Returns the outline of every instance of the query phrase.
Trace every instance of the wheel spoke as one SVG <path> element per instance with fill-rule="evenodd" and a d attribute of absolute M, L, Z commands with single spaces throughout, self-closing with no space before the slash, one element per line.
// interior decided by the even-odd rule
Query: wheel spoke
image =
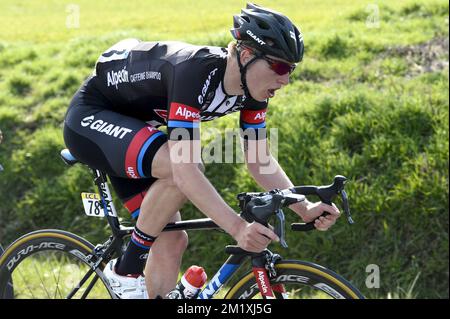
<path fill-rule="evenodd" d="M 61 273 L 61 267 L 59 267 L 58 276 L 58 277 L 56 280 L 53 270 L 52 272 L 53 276 L 55 279 L 56 288 L 55 289 L 55 294 L 54 298 L 55 300 L 57 295 L 59 292 L 59 296 L 63 299 L 62 294 L 59 288 L 59 284 Z"/>
<path fill-rule="evenodd" d="M 19 269 L 21 268 L 17 269 L 18 273 L 21 278 L 22 281 L 26 286 L 28 290 L 32 297 L 32 299 L 36 299 L 33 293 L 33 289 L 29 286 L 28 282 L 25 278 L 25 277 L 22 273 L 21 269 Z M 14 289 L 14 293 L 16 293 L 16 291 L 18 290 Z M 11 277 L 12 279 L 12 276 Z"/>
<path fill-rule="evenodd" d="M 36 265 L 36 262 L 34 258 L 33 259 L 33 267 L 35 270 L 35 271 L 38 275 L 38 277 L 40 281 L 42 287 L 47 295 L 47 297 L 49 300 L 51 296 L 50 294 L 45 286 L 44 282 Z"/>

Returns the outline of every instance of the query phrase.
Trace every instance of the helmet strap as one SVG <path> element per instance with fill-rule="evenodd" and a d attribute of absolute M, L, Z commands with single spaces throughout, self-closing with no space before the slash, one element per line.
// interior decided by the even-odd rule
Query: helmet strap
<path fill-rule="evenodd" d="M 252 63 L 261 58 L 257 53 L 254 58 L 249 61 L 245 66 L 243 66 L 240 60 L 240 55 L 241 51 L 238 49 L 236 54 L 237 58 L 238 65 L 240 70 L 241 78 L 241 87 L 243 90 L 246 97 L 248 97 L 252 98 L 247 85 L 246 77 L 247 69 Z"/>

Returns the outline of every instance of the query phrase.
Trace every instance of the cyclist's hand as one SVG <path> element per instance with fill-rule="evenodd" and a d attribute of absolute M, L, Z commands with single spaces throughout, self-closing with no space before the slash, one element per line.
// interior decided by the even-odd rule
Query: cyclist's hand
<path fill-rule="evenodd" d="M 272 240 L 279 241 L 278 236 L 270 229 L 256 222 L 250 223 L 244 221 L 240 230 L 235 237 L 239 247 L 247 251 L 252 252 L 260 252 L 266 248 Z"/>
<path fill-rule="evenodd" d="M 328 205 L 321 202 L 316 202 L 314 203 L 308 203 L 306 210 L 302 215 L 303 220 L 306 222 L 310 222 L 315 220 L 314 226 L 319 230 L 324 231 L 328 230 L 332 225 L 334 225 L 337 219 L 341 215 L 339 210 L 332 202 L 332 206 Z M 327 212 L 331 214 L 323 217 L 322 216 L 323 212 Z"/>

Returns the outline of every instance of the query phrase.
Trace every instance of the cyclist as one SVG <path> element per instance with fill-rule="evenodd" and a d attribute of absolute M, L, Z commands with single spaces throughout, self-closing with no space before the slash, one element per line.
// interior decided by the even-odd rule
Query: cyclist
<path fill-rule="evenodd" d="M 160 232 L 167 223 L 181 220 L 179 209 L 189 200 L 235 239 L 240 247 L 248 251 L 259 252 L 266 248 L 270 241 L 279 239 L 272 230 L 256 223 L 247 223 L 228 206 L 205 176 L 198 149 L 200 143 L 199 124 L 239 110 L 247 167 L 259 185 L 265 189 L 292 187 L 292 183 L 274 158 L 270 155 L 271 174 L 260 173 L 261 161 L 249 162 L 248 157 L 259 149 L 266 151 L 265 116 L 269 98 L 275 97 L 275 92 L 289 83 L 289 76 L 303 56 L 303 39 L 301 34 L 288 18 L 278 12 L 252 4 L 247 4 L 240 14 L 234 16 L 234 27 L 231 32 L 236 41 L 226 47 L 196 46 L 179 42 L 144 42 L 134 39 L 123 40 L 104 52 L 97 61 L 94 73 L 87 79 L 73 97 L 65 118 L 64 137 L 67 147 L 78 160 L 107 173 L 116 192 L 137 222 L 129 244 L 123 256 L 110 262 L 104 271 L 114 291 L 122 298 L 152 298 L 163 296 L 175 286 L 182 257 L 189 241 L 185 232 Z M 327 230 L 340 214 L 336 206 L 306 202 L 290 206 L 304 221 L 312 221 L 326 211 L 331 214 L 320 218 L 315 223 L 316 229 Z M 167 135 L 157 128 L 167 125 Z"/>

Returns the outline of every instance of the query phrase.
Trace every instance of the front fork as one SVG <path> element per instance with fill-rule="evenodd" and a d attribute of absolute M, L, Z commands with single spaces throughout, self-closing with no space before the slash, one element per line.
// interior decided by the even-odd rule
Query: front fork
<path fill-rule="evenodd" d="M 252 257 L 252 270 L 254 275 L 260 292 L 263 299 L 287 299 L 287 295 L 286 290 L 283 284 L 270 285 L 270 278 L 276 278 L 275 263 L 282 258 L 279 254 L 274 254 L 268 250 L 262 251 L 262 253 Z"/>

